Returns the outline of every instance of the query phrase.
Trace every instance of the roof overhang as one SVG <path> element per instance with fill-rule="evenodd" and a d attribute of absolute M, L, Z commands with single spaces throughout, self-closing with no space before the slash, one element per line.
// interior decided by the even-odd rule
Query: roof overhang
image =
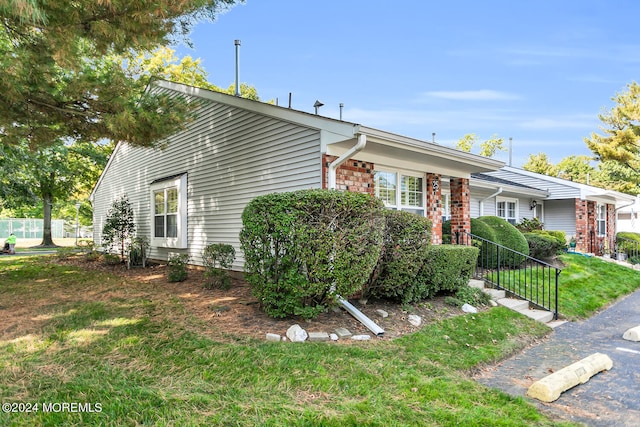
<path fill-rule="evenodd" d="M 357 129 L 357 133 L 367 135 L 367 143 L 364 149 L 357 154 L 357 160 L 371 162 L 376 165 L 425 172 L 435 173 L 453 177 L 470 178 L 471 173 L 491 171 L 499 169 L 504 163 L 496 160 L 472 154 L 440 145 L 366 127 L 361 126 Z M 356 144 L 355 139 L 322 145 L 328 155 L 340 156 Z"/>
<path fill-rule="evenodd" d="M 501 188 L 503 189 L 501 195 L 505 196 L 534 197 L 545 199 L 548 197 L 549 193 L 544 190 L 540 190 L 530 187 L 524 187 L 516 185 L 511 185 L 503 183 L 488 181 L 472 177 L 470 180 L 470 186 L 472 191 L 475 188 L 494 190 Z"/>

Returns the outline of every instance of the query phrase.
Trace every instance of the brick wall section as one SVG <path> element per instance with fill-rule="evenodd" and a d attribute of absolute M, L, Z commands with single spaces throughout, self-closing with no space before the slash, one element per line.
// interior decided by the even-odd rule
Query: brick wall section
<path fill-rule="evenodd" d="M 470 219 L 470 200 L 469 179 L 465 178 L 450 178 L 450 184 L 451 216 L 451 227 L 452 243 L 456 243 L 455 240 L 456 232 L 460 231 L 471 232 Z M 466 243 L 467 239 L 464 240 Z"/>
<path fill-rule="evenodd" d="M 615 205 L 611 204 L 606 204 L 606 237 L 607 241 L 606 248 L 610 250 L 614 248 L 616 236 Z"/>
<path fill-rule="evenodd" d="M 438 245 L 442 243 L 442 211 L 441 176 L 438 174 L 434 174 L 428 173 L 426 176 L 426 198 L 427 216 L 430 220 L 432 224 L 432 244 Z"/>
<path fill-rule="evenodd" d="M 597 237 L 597 221 L 596 202 L 592 201 L 582 200 L 576 197 L 575 201 L 576 223 L 576 251 L 583 252 L 593 252 L 598 255 L 600 254 L 600 248 L 603 239 Z"/>
<path fill-rule="evenodd" d="M 374 194 L 374 164 L 369 162 L 364 162 L 352 159 L 349 159 L 336 170 L 336 189 L 363 193 Z M 322 184 L 322 188 L 328 188 L 328 177 L 329 165 L 338 157 L 324 154 L 322 162 L 322 173 L 323 179 Z"/>

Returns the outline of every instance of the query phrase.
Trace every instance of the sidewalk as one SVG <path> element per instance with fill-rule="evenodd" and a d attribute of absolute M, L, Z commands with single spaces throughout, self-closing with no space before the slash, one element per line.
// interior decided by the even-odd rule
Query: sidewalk
<path fill-rule="evenodd" d="M 613 360 L 613 368 L 609 371 L 602 372 L 593 377 L 585 384 L 579 385 L 565 392 L 555 402 L 548 404 L 529 399 L 543 411 L 563 419 L 583 423 L 590 426 L 640 426 L 640 342 L 623 341 L 622 336 L 627 329 L 640 325 L 640 290 L 625 297 L 604 311 L 583 322 L 566 323 L 557 327 L 546 340 L 505 361 L 484 371 L 476 377 L 477 381 L 487 386 L 499 389 L 513 396 L 524 396 L 529 386 L 534 382 L 568 365 L 597 352 L 607 354 Z"/>

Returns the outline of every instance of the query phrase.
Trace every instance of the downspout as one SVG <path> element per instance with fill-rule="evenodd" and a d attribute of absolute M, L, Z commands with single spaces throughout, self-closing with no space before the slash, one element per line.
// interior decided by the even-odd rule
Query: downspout
<path fill-rule="evenodd" d="M 484 202 L 489 199 L 493 198 L 499 195 L 503 192 L 503 187 L 499 187 L 497 191 L 493 194 L 490 195 L 479 201 L 479 206 L 480 216 L 484 216 Z"/>
<path fill-rule="evenodd" d="M 366 134 L 358 134 L 358 141 L 355 145 L 342 155 L 340 156 L 329 165 L 328 176 L 328 189 L 336 190 L 337 185 L 336 175 L 337 168 L 343 164 L 354 155 L 364 149 L 367 142 Z M 336 299 L 340 305 L 356 319 L 360 322 L 377 336 L 381 336 L 384 334 L 384 330 L 341 296 L 336 294 Z M 335 292 L 335 283 L 331 288 Z"/>
<path fill-rule="evenodd" d="M 337 186 L 336 181 L 336 174 L 337 168 L 351 158 L 352 156 L 361 151 L 365 148 L 367 141 L 366 134 L 358 134 L 358 141 L 355 145 L 342 155 L 335 160 L 329 165 L 328 176 L 328 189 L 333 189 L 335 190 Z"/>

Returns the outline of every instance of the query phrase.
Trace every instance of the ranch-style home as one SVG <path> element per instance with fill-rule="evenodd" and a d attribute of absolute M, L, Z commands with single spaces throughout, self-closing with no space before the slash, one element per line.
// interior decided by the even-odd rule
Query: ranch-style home
<path fill-rule="evenodd" d="M 193 263 L 200 264 L 203 247 L 212 243 L 227 243 L 234 246 L 238 255 L 234 269 L 241 269 L 243 261 L 239 243 L 242 210 L 253 197 L 269 193 L 315 188 L 327 188 L 368 193 L 380 197 L 389 208 L 406 210 L 429 217 L 433 223 L 433 244 L 442 243 L 442 217 L 452 219 L 452 230 L 469 231 L 472 212 L 470 182 L 472 175 L 499 170 L 502 162 L 431 143 L 360 125 L 168 81 L 155 81 L 150 89 L 199 101 L 197 117 L 186 129 L 162 141 L 165 148 L 139 148 L 121 143 L 115 149 L 91 196 L 94 208 L 94 241 L 99 245 L 106 215 L 112 203 L 122 195 L 127 195 L 134 208 L 137 234 L 150 237 L 150 258 L 166 260 L 171 253 L 188 253 Z"/>
<path fill-rule="evenodd" d="M 564 231 L 568 238 L 576 238 L 576 251 L 592 253 L 599 255 L 614 248 L 616 232 L 620 231 L 618 225 L 618 214 L 620 210 L 625 209 L 634 204 L 636 197 L 615 191 L 536 173 L 513 167 L 505 166 L 498 170 L 486 172 L 486 175 L 516 183 L 532 188 L 540 189 L 548 193 L 547 198 L 537 198 L 532 193 L 530 199 L 525 200 L 504 196 L 502 200 L 507 206 L 507 211 L 511 209 L 521 213 L 518 219 L 528 216 L 524 215 L 529 208 L 534 216 L 544 223 L 545 229 Z M 513 218 L 509 214 L 504 218 L 511 221 Z M 503 217 L 504 210 L 495 214 Z"/>

